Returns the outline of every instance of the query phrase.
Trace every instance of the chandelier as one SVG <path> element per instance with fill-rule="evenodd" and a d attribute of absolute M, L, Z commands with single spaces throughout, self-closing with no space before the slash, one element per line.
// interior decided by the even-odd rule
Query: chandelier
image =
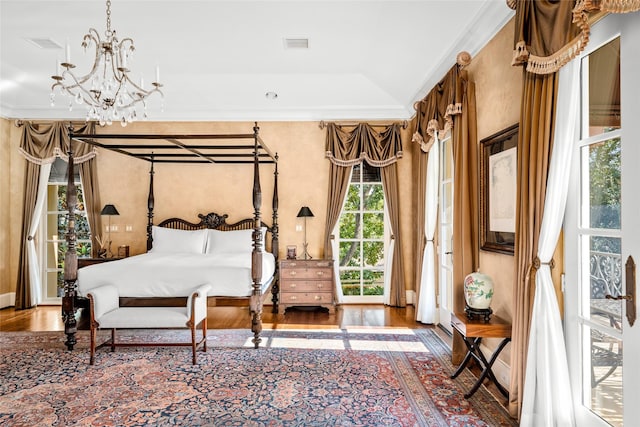
<path fill-rule="evenodd" d="M 79 77 L 72 71 L 75 67 L 70 58 L 70 49 L 67 42 L 66 49 L 65 62 L 56 65 L 56 74 L 52 76 L 54 82 L 50 96 L 51 106 L 55 106 L 55 93 L 56 89 L 69 97 L 69 110 L 72 111 L 74 101 L 78 104 L 86 104 L 88 108 L 86 121 L 95 120 L 102 126 L 109 125 L 118 120 L 124 126 L 138 118 L 138 107 L 143 106 L 142 118 L 147 119 L 147 98 L 152 94 L 158 92 L 163 99 L 159 74 L 159 67 L 156 67 L 156 77 L 149 90 L 145 89 L 143 78 L 137 84 L 131 79 L 128 64 L 131 56 L 135 49 L 133 39 L 124 37 L 120 42 L 116 36 L 116 31 L 111 29 L 111 0 L 106 0 L 106 29 L 104 42 L 95 29 L 90 28 L 88 33 L 84 35 L 82 43 L 85 52 L 90 46 L 95 46 L 95 57 L 93 65 L 88 74 Z"/>

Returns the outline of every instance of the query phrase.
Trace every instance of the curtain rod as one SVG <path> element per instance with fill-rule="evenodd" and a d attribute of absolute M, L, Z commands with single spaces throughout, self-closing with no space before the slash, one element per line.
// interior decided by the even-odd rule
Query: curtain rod
<path fill-rule="evenodd" d="M 15 119 L 13 124 L 17 127 L 23 127 L 27 122 L 31 123 L 35 125 L 51 125 L 57 122 L 62 122 L 67 124 L 76 125 L 80 126 L 88 122 L 81 119 L 76 120 L 78 121 L 70 120 L 58 120 L 54 119 L 50 120 L 44 119 L 37 120 L 19 119 Z"/>
<path fill-rule="evenodd" d="M 355 122 L 351 123 L 347 122 L 333 122 L 338 125 L 343 126 L 356 126 L 366 122 Z M 393 124 L 393 123 L 389 124 L 369 124 L 369 126 L 374 127 L 387 127 Z M 320 129 L 324 129 L 327 125 L 327 123 L 323 120 L 321 120 L 318 125 Z M 403 120 L 401 126 L 405 130 L 408 126 L 408 122 L 407 120 Z"/>

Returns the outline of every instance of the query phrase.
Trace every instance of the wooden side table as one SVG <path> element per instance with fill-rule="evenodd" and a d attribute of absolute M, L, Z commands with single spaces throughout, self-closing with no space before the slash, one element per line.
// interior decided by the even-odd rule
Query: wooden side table
<path fill-rule="evenodd" d="M 123 259 L 122 257 L 102 258 L 84 258 L 80 257 L 77 259 L 78 263 L 78 268 L 82 268 L 90 265 L 107 262 Z"/>
<path fill-rule="evenodd" d="M 296 306 L 318 306 L 327 308 L 331 314 L 335 312 L 333 274 L 333 260 L 284 260 L 280 261 L 279 269 L 280 279 L 280 306 L 285 312 L 287 307 Z"/>
<path fill-rule="evenodd" d="M 483 382 L 485 378 L 489 378 L 504 396 L 508 398 L 508 392 L 497 380 L 492 370 L 492 366 L 505 346 L 511 341 L 511 324 L 495 315 L 487 322 L 481 319 L 471 320 L 463 313 L 451 313 L 451 324 L 454 330 L 460 334 L 467 348 L 467 353 L 462 362 L 451 377 L 453 379 L 457 377 L 464 369 L 468 364 L 472 358 L 478 363 L 482 370 L 481 374 L 476 382 L 470 391 L 463 396 L 469 399 L 478 389 Z M 482 338 L 503 338 L 503 339 L 488 360 L 482 352 L 480 348 Z"/>

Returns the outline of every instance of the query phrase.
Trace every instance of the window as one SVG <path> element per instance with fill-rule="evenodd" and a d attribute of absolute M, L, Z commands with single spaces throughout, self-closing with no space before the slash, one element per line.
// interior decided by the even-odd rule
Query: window
<path fill-rule="evenodd" d="M 66 174 L 67 170 L 67 162 L 57 158 L 52 167 L 49 179 L 47 191 L 46 211 L 39 232 L 43 245 L 41 249 L 45 256 L 40 258 L 43 262 L 44 277 L 42 281 L 42 288 L 43 303 L 58 302 L 59 297 L 63 296 L 64 276 L 64 256 L 67 248 L 66 239 L 68 216 L 66 200 L 67 182 Z M 75 180 L 78 196 L 76 210 L 77 253 L 79 257 L 87 257 L 91 255 L 91 237 L 79 175 L 76 168 Z"/>
<path fill-rule="evenodd" d="M 338 224 L 339 270 L 341 285 L 346 302 L 381 302 L 384 291 L 384 275 L 385 255 L 388 232 L 385 210 L 385 204 L 380 169 L 364 163 L 354 166 L 346 200 Z"/>

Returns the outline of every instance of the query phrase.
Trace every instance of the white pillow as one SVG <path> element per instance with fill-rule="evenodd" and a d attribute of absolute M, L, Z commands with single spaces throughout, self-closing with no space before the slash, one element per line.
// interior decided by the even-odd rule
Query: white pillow
<path fill-rule="evenodd" d="M 254 229 L 242 230 L 223 231 L 210 229 L 208 233 L 205 254 L 215 254 L 245 252 L 250 253 L 253 249 L 253 240 L 252 236 Z M 262 227 L 262 241 L 264 242 L 267 229 L 266 227 Z"/>
<path fill-rule="evenodd" d="M 153 247 L 149 252 L 158 253 L 192 253 L 203 254 L 207 236 L 207 229 L 189 231 L 187 230 L 179 230 L 154 226 L 152 227 Z"/>

